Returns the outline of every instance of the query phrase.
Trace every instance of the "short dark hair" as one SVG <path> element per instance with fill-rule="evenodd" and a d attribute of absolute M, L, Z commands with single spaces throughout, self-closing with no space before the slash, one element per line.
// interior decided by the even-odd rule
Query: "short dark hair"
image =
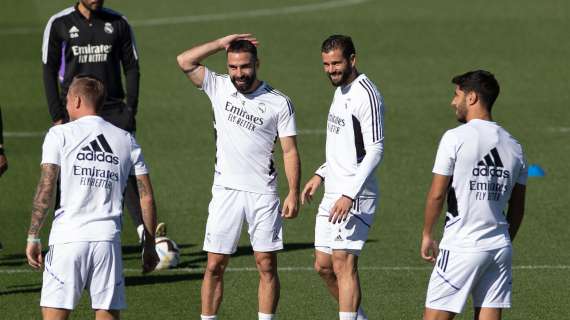
<path fill-rule="evenodd" d="M 476 93 L 484 106 L 489 110 L 490 112 L 495 101 L 499 94 L 500 90 L 499 84 L 494 75 L 488 71 L 482 70 L 477 70 L 471 71 L 456 76 L 452 79 L 452 83 L 457 85 L 463 92 L 467 93 L 472 91 Z"/>
<path fill-rule="evenodd" d="M 329 52 L 335 49 L 339 49 L 342 50 L 343 57 L 350 60 L 351 55 L 356 54 L 355 47 L 352 40 L 350 36 L 340 35 L 331 35 L 322 43 L 321 50 L 324 53 Z"/>
<path fill-rule="evenodd" d="M 227 50 L 228 54 L 230 52 L 236 53 L 243 52 L 247 52 L 251 54 L 255 61 L 257 61 L 258 57 L 257 56 L 257 49 L 256 47 L 251 41 L 243 39 L 239 39 L 241 40 L 236 40 L 231 42 L 228 47 Z"/>
<path fill-rule="evenodd" d="M 106 91 L 103 82 L 94 76 L 90 75 L 78 75 L 73 78 L 71 85 L 70 84 L 69 90 L 73 90 L 72 92 L 79 95 L 85 99 L 87 103 L 94 107 L 97 114 L 102 108 L 106 98 Z"/>

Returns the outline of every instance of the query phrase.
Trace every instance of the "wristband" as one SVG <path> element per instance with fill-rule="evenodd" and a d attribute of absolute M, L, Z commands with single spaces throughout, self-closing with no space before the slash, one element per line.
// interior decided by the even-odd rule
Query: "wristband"
<path fill-rule="evenodd" d="M 41 239 L 37 237 L 29 236 L 28 235 L 27 242 L 30 243 L 41 243 Z"/>

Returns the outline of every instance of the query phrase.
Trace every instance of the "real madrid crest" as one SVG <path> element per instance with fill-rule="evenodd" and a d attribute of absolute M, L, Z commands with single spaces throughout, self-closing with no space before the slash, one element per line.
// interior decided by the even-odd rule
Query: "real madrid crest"
<path fill-rule="evenodd" d="M 104 31 L 109 34 L 112 34 L 114 31 L 114 29 L 111 23 L 107 22 L 106 22 L 104 26 Z"/>
<path fill-rule="evenodd" d="M 262 102 L 260 102 L 257 107 L 258 109 L 261 113 L 265 113 L 266 111 L 266 105 Z"/>

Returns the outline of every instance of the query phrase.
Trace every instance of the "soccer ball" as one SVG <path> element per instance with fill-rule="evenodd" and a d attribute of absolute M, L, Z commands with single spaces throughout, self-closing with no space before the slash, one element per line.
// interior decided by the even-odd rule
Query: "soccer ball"
<path fill-rule="evenodd" d="M 180 260 L 180 252 L 178 247 L 176 243 L 172 240 L 166 237 L 157 237 L 155 241 L 155 248 L 158 255 L 160 259 L 160 261 L 154 270 L 162 270 L 176 267 Z"/>

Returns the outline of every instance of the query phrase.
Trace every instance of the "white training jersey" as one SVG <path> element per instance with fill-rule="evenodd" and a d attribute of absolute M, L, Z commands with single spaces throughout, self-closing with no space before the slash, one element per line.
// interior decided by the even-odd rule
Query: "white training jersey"
<path fill-rule="evenodd" d="M 383 156 L 384 133 L 383 126 L 384 105 L 382 96 L 376 87 L 365 74 L 361 74 L 350 84 L 336 89 L 327 120 L 326 153 L 326 162 L 315 173 L 325 179 L 325 193 L 345 195 L 353 199 L 359 196 L 366 197 L 376 197 L 378 193 L 378 184 L 374 173 Z"/>
<path fill-rule="evenodd" d="M 207 94 L 211 101 L 214 114 L 214 126 L 216 134 L 216 159 L 214 179 L 214 184 L 237 190 L 263 194 L 277 194 L 277 172 L 274 165 L 273 152 L 277 137 L 296 136 L 295 112 L 290 99 L 264 82 L 253 92 L 249 94 L 242 94 L 236 89 L 228 75 L 215 73 L 205 67 L 205 76 L 201 89 Z"/>
<path fill-rule="evenodd" d="M 82 241 L 120 241 L 123 195 L 129 175 L 142 175 L 148 173 L 140 148 L 131 134 L 114 126 L 97 116 L 85 116 L 69 123 L 52 127 L 46 135 L 43 146 L 42 164 L 57 164 L 60 168 L 60 184 L 61 196 L 59 206 L 55 213 L 50 234 L 49 245 Z"/>
<path fill-rule="evenodd" d="M 452 177 L 448 193 L 448 205 L 445 224 L 444 234 L 440 244 L 440 248 L 470 252 L 493 250 L 510 245 L 508 226 L 504 212 L 515 183 L 526 185 L 527 169 L 521 145 L 505 130 L 494 122 L 475 119 L 463 125 L 447 131 L 442 138 L 437 153 L 433 173 Z"/>

